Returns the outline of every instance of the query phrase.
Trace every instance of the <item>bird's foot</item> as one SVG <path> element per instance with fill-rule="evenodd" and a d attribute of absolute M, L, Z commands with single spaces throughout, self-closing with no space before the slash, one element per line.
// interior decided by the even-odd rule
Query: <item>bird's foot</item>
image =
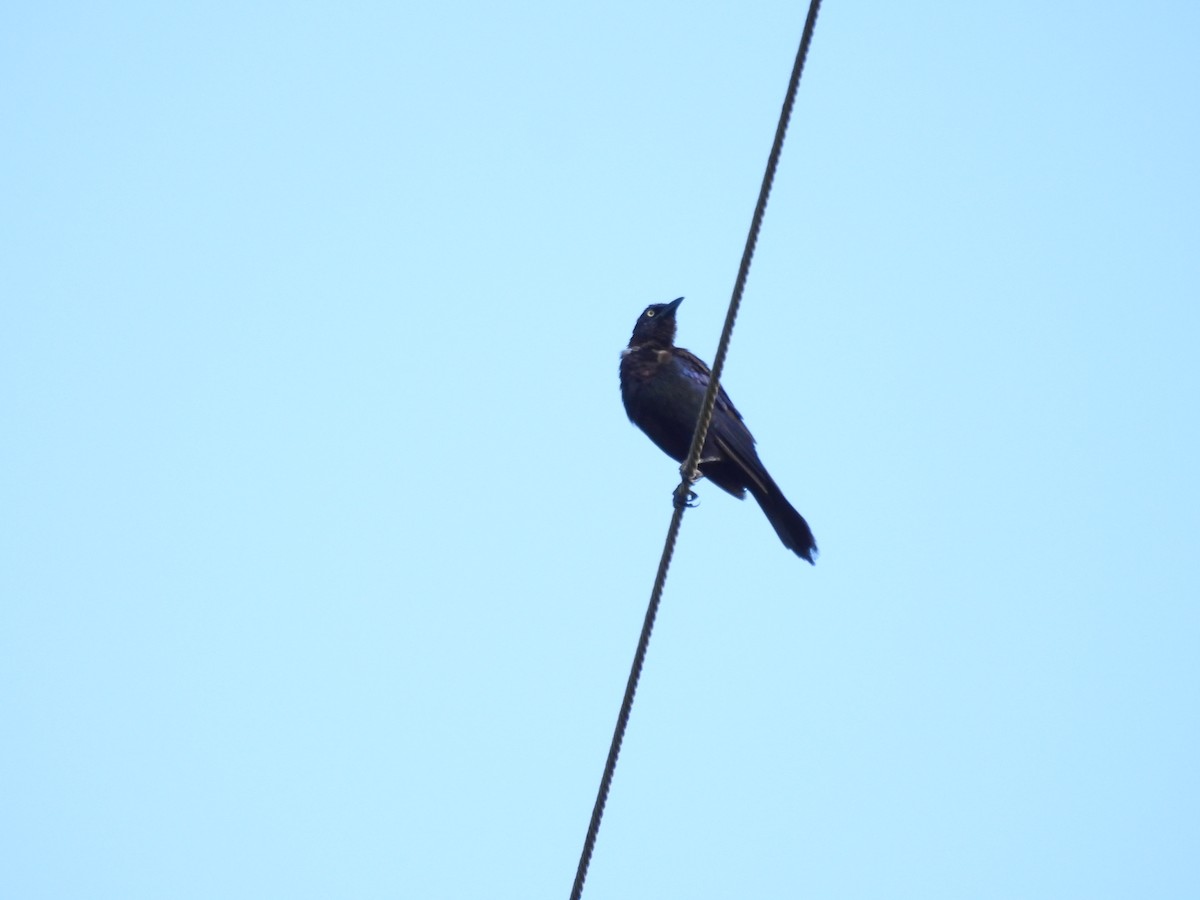
<path fill-rule="evenodd" d="M 698 495 L 689 488 L 681 484 L 674 493 L 673 498 L 674 504 L 676 508 L 695 508 L 698 504 Z"/>

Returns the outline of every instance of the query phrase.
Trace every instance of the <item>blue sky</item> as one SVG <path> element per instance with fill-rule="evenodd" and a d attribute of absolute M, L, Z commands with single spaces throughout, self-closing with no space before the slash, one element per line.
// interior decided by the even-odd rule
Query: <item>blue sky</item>
<path fill-rule="evenodd" d="M 617 357 L 641 308 L 682 295 L 679 342 L 711 360 L 805 10 L 788 4 L 285 5 L 9 5 L 0 12 L 0 286 L 0 449 L 0 797 L 0 895 L 15 898 L 566 897 L 669 517 L 677 468 L 626 421 L 616 385 Z M 813 525 L 823 554 L 813 569 L 783 549 L 758 509 L 701 483 L 701 505 L 686 516 L 585 897 L 1093 898 L 1197 896 L 1200 792 L 1197 362 L 1200 197 L 1195 4 L 827 4 L 821 16 L 724 376 L 775 478 Z"/>

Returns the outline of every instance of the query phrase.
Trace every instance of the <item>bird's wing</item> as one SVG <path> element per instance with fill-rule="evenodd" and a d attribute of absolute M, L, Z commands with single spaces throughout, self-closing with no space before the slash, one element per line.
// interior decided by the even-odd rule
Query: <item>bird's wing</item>
<path fill-rule="evenodd" d="M 760 492 L 768 492 L 770 484 L 770 479 L 756 453 L 753 438 L 743 424 L 728 421 L 720 422 L 714 419 L 714 426 L 710 433 L 711 439 L 720 452 L 723 460 L 733 463 L 741 472 L 744 479 L 743 484 L 748 487 L 756 486 Z"/>
<path fill-rule="evenodd" d="M 682 348 L 673 348 L 673 353 L 680 362 L 683 372 L 706 390 L 711 379 L 711 372 L 705 363 L 689 351 Z M 740 422 L 742 417 L 735 407 L 722 386 L 718 384 L 718 389 L 714 415 L 723 412 L 733 417 Z"/>
<path fill-rule="evenodd" d="M 756 453 L 754 438 L 744 423 L 740 414 L 722 387 L 718 385 L 718 392 L 706 447 L 711 446 L 716 448 L 723 458 L 740 469 L 744 477 L 756 483 L 759 488 L 765 491 L 770 479 Z M 711 374 L 707 366 L 698 358 L 686 350 L 675 348 L 674 352 L 679 360 L 683 370 L 701 389 L 707 389 Z M 713 473 L 720 484 L 726 481 Z"/>

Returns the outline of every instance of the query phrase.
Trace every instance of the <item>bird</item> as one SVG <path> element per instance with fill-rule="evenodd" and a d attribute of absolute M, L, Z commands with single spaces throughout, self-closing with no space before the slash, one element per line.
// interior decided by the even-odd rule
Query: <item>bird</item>
<path fill-rule="evenodd" d="M 708 366 L 692 353 L 675 345 L 676 312 L 683 300 L 682 296 L 669 303 L 648 305 L 637 319 L 628 345 L 621 353 L 619 373 L 622 400 L 629 419 L 670 457 L 681 463 L 686 459 L 712 374 Z M 750 491 L 786 548 L 812 564 L 818 549 L 812 532 L 804 517 L 790 504 L 757 455 L 754 438 L 723 387 L 719 385 L 710 426 L 699 462 L 699 474 L 740 500 Z"/>

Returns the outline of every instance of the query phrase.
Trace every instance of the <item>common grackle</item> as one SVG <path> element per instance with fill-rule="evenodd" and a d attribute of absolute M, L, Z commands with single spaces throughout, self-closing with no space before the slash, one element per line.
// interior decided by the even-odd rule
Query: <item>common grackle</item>
<path fill-rule="evenodd" d="M 621 353 L 620 378 L 622 397 L 629 418 L 664 452 L 679 462 L 685 461 L 711 376 L 709 368 L 691 352 L 673 345 L 676 331 L 675 313 L 683 298 L 668 303 L 650 305 L 639 315 L 628 347 Z M 792 507 L 764 467 L 755 450 L 754 439 L 722 387 L 717 394 L 712 420 L 701 456 L 699 472 L 722 489 L 742 500 L 749 489 L 786 547 L 812 564 L 817 550 L 813 535 L 803 516 Z"/>

